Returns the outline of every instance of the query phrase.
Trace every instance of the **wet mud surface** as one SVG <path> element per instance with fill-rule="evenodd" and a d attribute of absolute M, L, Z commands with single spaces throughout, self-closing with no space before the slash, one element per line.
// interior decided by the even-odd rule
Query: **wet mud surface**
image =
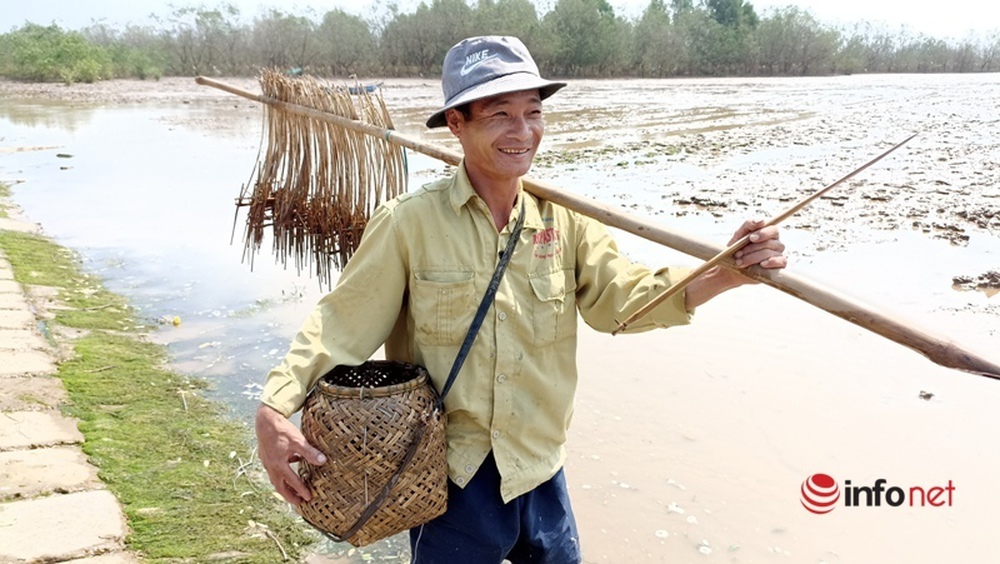
<path fill-rule="evenodd" d="M 946 75 L 899 88 L 899 77 L 844 77 L 804 79 L 788 87 L 784 81 L 726 79 L 662 81 L 575 82 L 547 105 L 546 141 L 536 160 L 533 175 L 559 177 L 578 170 L 589 180 L 628 178 L 615 196 L 626 206 L 654 215 L 733 214 L 770 216 L 838 179 L 912 133 L 919 134 L 907 146 L 788 221 L 790 229 L 824 229 L 828 240 L 857 240 L 857 236 L 878 238 L 878 232 L 909 229 L 962 246 L 973 236 L 998 236 L 1000 230 L 1000 111 L 993 102 L 1000 91 L 1000 79 Z M 0 80 L 0 96 L 64 102 L 80 105 L 189 105 L 214 112 L 164 118 L 187 127 L 228 129 L 235 115 L 252 120 L 262 112 L 257 103 L 194 84 L 191 78 L 172 77 L 154 81 L 117 80 L 89 85 L 26 84 Z M 420 116 L 434 108 L 440 96 L 433 81 L 384 80 L 384 97 L 403 132 L 419 131 L 435 142 L 452 143 L 445 132 L 421 131 Z M 221 80 L 252 92 L 260 91 L 254 79 L 229 78 Z M 696 170 L 709 171 L 729 168 L 707 183 L 701 178 L 684 178 Z M 627 202 L 640 197 L 636 192 L 659 197 L 645 204 Z"/>

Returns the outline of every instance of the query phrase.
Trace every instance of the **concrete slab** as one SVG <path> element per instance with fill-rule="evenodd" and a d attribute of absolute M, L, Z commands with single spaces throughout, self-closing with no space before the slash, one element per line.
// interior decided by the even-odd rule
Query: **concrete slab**
<path fill-rule="evenodd" d="M 44 300 L 49 301 L 56 300 L 61 292 L 61 288 L 49 286 L 28 284 L 21 286 L 25 294 L 30 300 Z"/>
<path fill-rule="evenodd" d="M 61 380 L 57 378 L 46 376 L 31 376 L 33 377 L 9 378 L 0 378 L 0 412 L 13 412 L 54 410 L 67 399 L 67 394 Z"/>
<path fill-rule="evenodd" d="M 0 294 L 9 293 L 22 294 L 22 290 L 21 285 L 17 282 L 11 279 L 0 279 Z"/>
<path fill-rule="evenodd" d="M 126 531 L 123 515 L 115 497 L 107 490 L 97 490 L 0 504 L 0 561 L 58 561 L 121 549 Z"/>
<path fill-rule="evenodd" d="M 27 310 L 0 310 L 0 329 L 10 329 L 25 328 L 34 326 L 36 319 L 33 313 Z"/>
<path fill-rule="evenodd" d="M 49 344 L 37 331 L 32 328 L 22 328 L 18 329 L 0 329 L 0 352 L 6 351 L 43 350 L 47 351 L 51 349 Z"/>
<path fill-rule="evenodd" d="M 25 351 L 0 351 L 0 378 L 19 377 L 27 375 L 48 375 L 53 374 L 58 370 L 52 359 L 51 354 L 44 351 L 32 350 Z"/>
<path fill-rule="evenodd" d="M 64 444 L 82 443 L 83 437 L 77 427 L 77 420 L 67 418 L 56 412 L 8 412 L 0 414 L 0 451 Z"/>
<path fill-rule="evenodd" d="M 61 493 L 100 488 L 102 484 L 97 476 L 96 468 L 90 464 L 80 448 L 63 446 L 37 449 L 0 452 L 0 501 L 32 498 L 57 492 Z"/>
<path fill-rule="evenodd" d="M 0 218 L 0 230 L 12 231 L 24 233 L 37 234 L 41 233 L 42 229 L 40 224 L 21 221 L 9 218 Z"/>
<path fill-rule="evenodd" d="M 29 307 L 24 295 L 18 292 L 12 292 L 8 293 L 0 293 L 0 309 L 9 310 L 28 310 Z M 0 285 L 4 284 L 5 281 L 0 280 Z M 6 281 L 8 283 L 17 284 L 12 281 Z"/>

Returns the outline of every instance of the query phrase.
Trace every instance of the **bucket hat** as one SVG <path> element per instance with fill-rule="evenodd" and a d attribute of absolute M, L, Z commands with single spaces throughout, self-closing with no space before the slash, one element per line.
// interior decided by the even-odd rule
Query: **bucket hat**
<path fill-rule="evenodd" d="M 445 114 L 447 110 L 481 99 L 512 92 L 535 89 L 539 90 L 540 98 L 544 100 L 567 84 L 546 80 L 540 77 L 536 63 L 521 40 L 511 36 L 481 36 L 464 39 L 449 50 L 444 59 L 442 75 L 442 85 L 445 101 L 444 106 L 433 114 L 426 122 L 427 127 L 434 128 L 446 125 Z"/>

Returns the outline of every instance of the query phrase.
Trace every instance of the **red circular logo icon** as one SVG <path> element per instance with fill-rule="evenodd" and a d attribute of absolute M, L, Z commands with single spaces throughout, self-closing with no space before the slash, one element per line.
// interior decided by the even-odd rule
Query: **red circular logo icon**
<path fill-rule="evenodd" d="M 818 473 L 811 476 L 801 484 L 801 504 L 809 511 L 815 514 L 824 514 L 833 510 L 840 497 L 839 486 L 831 476 L 822 473 Z"/>

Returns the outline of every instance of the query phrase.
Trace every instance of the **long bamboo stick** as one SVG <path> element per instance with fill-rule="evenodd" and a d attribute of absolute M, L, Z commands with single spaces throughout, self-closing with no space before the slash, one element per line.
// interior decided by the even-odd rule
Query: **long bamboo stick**
<path fill-rule="evenodd" d="M 673 284 L 623 321 L 618 326 L 611 334 L 615 335 L 626 330 L 628 326 L 647 315 L 661 303 L 683 290 L 694 280 L 732 255 L 750 242 L 750 235 L 745 235 L 692 271 L 683 279 Z M 795 214 L 809 204 L 844 182 L 860 173 L 879 161 L 915 137 L 915 133 L 841 178 L 798 202 L 777 216 L 767 221 L 764 227 L 776 225 Z"/>
<path fill-rule="evenodd" d="M 757 267 L 739 270 L 744 275 L 775 288 L 924 355 L 933 362 L 942 366 L 1000 380 L 1000 365 L 969 351 L 950 340 L 910 326 L 840 294 L 803 278 L 783 271 L 776 272 Z M 525 178 L 521 180 L 524 189 L 536 196 L 595 219 L 603 223 L 703 260 L 708 260 L 722 251 L 722 247 L 684 235 L 594 200 L 569 193 L 550 184 Z M 415 139 L 396 132 L 309 108 L 269 98 L 205 77 L 196 77 L 196 83 L 209 86 L 286 111 L 324 121 L 345 128 L 381 138 L 453 165 L 458 165 L 463 157 L 460 153 Z M 720 264 L 729 268 L 736 268 L 730 259 Z"/>

